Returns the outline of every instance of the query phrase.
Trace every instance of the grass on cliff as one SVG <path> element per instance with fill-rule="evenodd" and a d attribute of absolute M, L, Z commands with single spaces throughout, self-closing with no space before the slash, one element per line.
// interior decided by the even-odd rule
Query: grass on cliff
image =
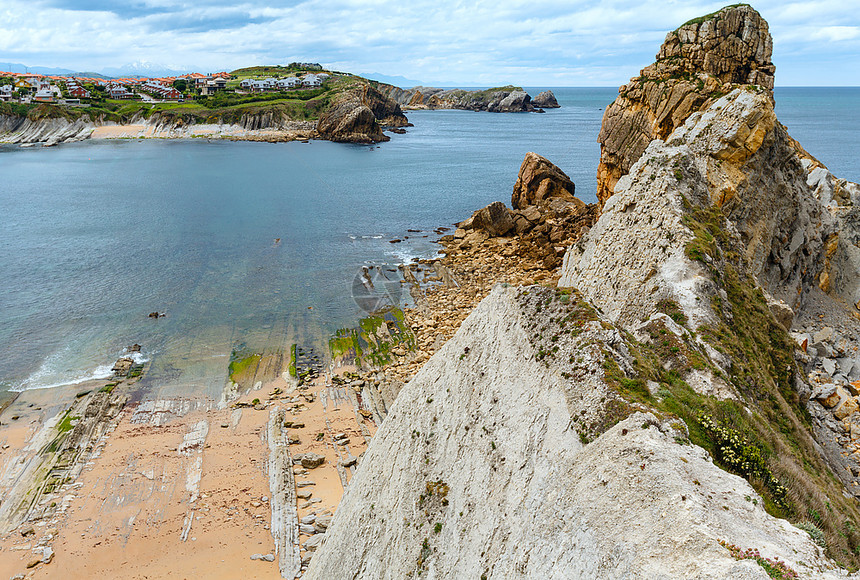
<path fill-rule="evenodd" d="M 799 370 L 794 360 L 794 342 L 772 316 L 762 291 L 748 274 L 742 253 L 727 232 L 725 219 L 719 207 L 695 207 L 687 201 L 685 223 L 695 236 L 686 248 L 687 255 L 709 269 L 720 291 L 712 304 L 718 320 L 682 338 L 674 334 L 663 321 L 653 321 L 642 329 L 649 336 L 643 343 L 626 334 L 633 361 L 632 370 L 623 371 L 615 353 L 602 346 L 604 380 L 614 393 L 602 399 L 603 415 L 588 425 L 574 417 L 582 442 L 589 442 L 639 408 L 646 407 L 665 417 L 679 417 L 687 424 L 690 441 L 706 449 L 721 468 L 745 477 L 761 496 L 769 514 L 800 524 L 809 522 L 822 531 L 827 554 L 850 570 L 860 567 L 860 512 L 854 499 L 843 496 L 843 487 L 816 449 L 809 412 L 793 386 Z M 535 313 L 544 311 L 534 339 L 539 359 L 567 359 L 576 366 L 577 354 L 560 351 L 553 346 L 561 330 L 578 335 L 577 326 L 564 318 L 556 321 L 558 308 L 547 306 L 567 298 L 585 324 L 597 317 L 578 305 L 585 304 L 575 290 L 557 289 L 554 296 L 536 304 Z M 688 382 L 694 372 L 709 373 L 732 386 L 742 399 L 721 399 L 697 393 Z M 687 323 L 681 307 L 669 300 L 662 300 L 657 307 L 679 325 Z M 733 361 L 724 370 L 714 363 L 701 341 Z M 577 367 L 561 374 L 568 380 L 577 380 Z"/>
<path fill-rule="evenodd" d="M 764 475 L 747 477 L 766 500 L 766 506 L 772 514 L 796 522 L 813 521 L 825 534 L 828 555 L 852 570 L 860 566 L 860 512 L 854 499 L 844 498 L 843 487 L 816 450 L 809 413 L 794 387 L 796 373 L 800 372 L 794 360 L 795 344 L 771 314 L 762 291 L 748 275 L 741 253 L 725 233 L 726 221 L 719 207 L 696 207 L 685 200 L 687 214 L 684 222 L 694 234 L 694 240 L 686 247 L 687 255 L 710 270 L 713 279 L 725 294 L 725 299 L 716 293 L 711 307 L 718 316 L 718 322 L 700 327 L 699 333 L 713 348 L 729 357 L 732 362 L 728 375 L 723 375 L 743 397 L 742 403 L 715 400 L 699 396 L 685 402 L 686 411 L 676 409 L 679 415 L 690 415 L 693 407 L 698 407 L 698 416 L 691 424 L 691 438 L 711 451 L 715 459 L 720 457 L 721 436 L 703 425 L 702 413 L 708 413 L 716 423 L 739 434 L 749 447 L 751 456 L 756 451 L 783 491 L 781 498 Z"/>
<path fill-rule="evenodd" d="M 714 19 L 722 12 L 733 8 L 742 7 L 751 7 L 751 5 L 744 3 L 739 3 L 727 6 L 726 6 L 714 12 L 689 20 L 682 25 L 683 26 L 698 24 L 704 23 L 704 22 L 709 20 Z"/>

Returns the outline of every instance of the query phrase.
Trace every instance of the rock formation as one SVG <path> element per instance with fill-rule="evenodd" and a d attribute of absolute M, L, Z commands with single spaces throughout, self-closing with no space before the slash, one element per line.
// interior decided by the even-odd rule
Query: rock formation
<path fill-rule="evenodd" d="M 459 109 L 477 111 L 502 112 L 528 112 L 536 110 L 530 96 L 519 87 L 507 86 L 478 91 L 469 91 L 458 89 L 444 89 L 420 86 L 409 89 L 403 89 L 389 85 L 381 84 L 377 86 L 381 92 L 395 101 L 402 107 L 406 109 Z"/>
<path fill-rule="evenodd" d="M 546 108 L 560 108 L 555 96 L 551 89 L 540 93 L 532 99 L 532 103 L 535 107 Z"/>
<path fill-rule="evenodd" d="M 722 544 L 757 548 L 765 558 L 779 559 L 806 578 L 828 578 L 827 563 L 807 533 L 765 513 L 762 499 L 747 482 L 716 467 L 703 449 L 683 443 L 688 436 L 682 422 L 635 412 L 589 443 L 592 426 L 603 424 L 602 408 L 623 405 L 604 377 L 605 353 L 620 365 L 635 365 L 627 340 L 573 295 L 538 287 L 523 289 L 497 287 L 465 321 L 458 332 L 402 391 L 373 440 L 305 577 L 309 579 L 400 578 L 425 574 L 431 578 L 765 578 L 755 561 L 737 561 Z M 537 334 L 560 331 L 557 320 L 566 319 L 578 330 L 552 339 Z M 547 358 L 544 348 L 560 344 L 565 356 Z"/>
<path fill-rule="evenodd" d="M 775 118 L 767 26 L 750 7 L 738 6 L 692 22 L 669 35 L 653 72 L 669 67 L 682 76 L 666 83 L 669 96 L 646 100 L 655 75 L 642 82 L 638 106 L 622 90 L 612 135 L 622 135 L 613 167 L 620 168 L 599 220 L 565 255 L 559 288 L 498 286 L 470 315 L 455 334 L 402 389 L 367 452 L 307 574 L 308 578 L 478 577 L 487 578 L 683 578 L 847 577 L 826 555 L 856 567 L 860 545 L 860 355 L 860 311 L 849 299 L 857 295 L 859 186 L 836 179 L 802 151 Z M 696 92 L 696 79 L 713 84 L 722 95 Z M 539 205 L 509 213 L 516 232 L 523 214 Z M 552 197 L 542 205 L 571 203 Z"/>
<path fill-rule="evenodd" d="M 511 204 L 514 209 L 523 209 L 529 206 L 550 198 L 560 198 L 572 202 L 575 198 L 575 185 L 564 172 L 544 157 L 528 151 L 522 164 L 514 187 Z"/>
<path fill-rule="evenodd" d="M 755 10 L 747 5 L 735 5 L 687 23 L 667 35 L 654 63 L 643 69 L 639 76 L 620 88 L 618 98 L 606 109 L 598 140 L 601 145 L 601 158 L 598 170 L 598 198 L 602 204 L 612 195 L 616 182 L 627 173 L 653 139 L 664 139 L 692 113 L 707 108 L 718 98 L 740 85 L 756 85 L 767 91 L 772 91 L 775 67 L 771 62 L 772 43 L 767 24 Z"/>
<path fill-rule="evenodd" d="M 373 143 L 391 140 L 382 131 L 380 124 L 397 127 L 409 124 L 398 104 L 367 85 L 362 85 L 340 95 L 322 115 L 316 129 L 322 137 L 337 142 Z"/>

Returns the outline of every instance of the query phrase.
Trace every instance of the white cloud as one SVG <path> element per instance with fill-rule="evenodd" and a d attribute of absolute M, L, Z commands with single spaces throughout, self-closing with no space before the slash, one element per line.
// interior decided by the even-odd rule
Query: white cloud
<path fill-rule="evenodd" d="M 196 63 L 207 70 L 297 59 L 314 60 L 349 70 L 375 71 L 432 81 L 447 81 L 462 84 L 513 82 L 520 84 L 621 84 L 651 62 L 667 31 L 694 17 L 719 9 L 723 3 L 703 0 L 566 0 L 417 0 L 408 3 L 390 0 L 246 0 L 238 5 L 226 0 L 4 0 L 0 16 L 0 60 L 91 70 L 135 61 Z M 814 55 L 820 61 L 816 83 L 843 84 L 846 73 L 858 79 L 858 67 L 845 71 L 846 56 L 860 56 L 860 21 L 847 0 L 818 0 L 785 3 L 778 0 L 764 0 L 756 6 L 769 22 L 775 41 L 775 59 L 780 75 Z M 828 74 L 828 61 L 831 57 L 841 63 Z"/>

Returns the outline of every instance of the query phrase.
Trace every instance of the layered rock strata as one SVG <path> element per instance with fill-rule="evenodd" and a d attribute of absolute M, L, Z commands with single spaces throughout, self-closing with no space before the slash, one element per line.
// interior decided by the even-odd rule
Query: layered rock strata
<path fill-rule="evenodd" d="M 528 152 L 525 157 L 520 169 L 512 195 L 511 204 L 514 209 L 523 209 L 538 202 L 552 198 L 560 198 L 572 202 L 575 198 L 575 186 L 571 179 L 560 169 L 544 157 L 532 152 Z"/>
<path fill-rule="evenodd" d="M 459 89 L 444 89 L 420 86 L 409 89 L 403 89 L 389 85 L 380 84 L 379 89 L 382 93 L 391 98 L 405 109 L 458 109 L 476 111 L 501 112 L 528 112 L 537 110 L 532 102 L 530 95 L 519 87 L 506 86 L 479 91 L 470 91 Z"/>
<path fill-rule="evenodd" d="M 653 139 L 664 139 L 692 113 L 706 109 L 719 97 L 742 85 L 756 85 L 769 92 L 773 89 L 775 66 L 771 63 L 772 42 L 767 23 L 754 9 L 747 5 L 736 5 L 687 23 L 667 35 L 654 63 L 643 69 L 640 75 L 619 89 L 619 97 L 606 109 L 598 140 L 601 145 L 601 157 L 598 169 L 598 198 L 602 204 L 611 196 L 618 180 L 627 173 Z"/>

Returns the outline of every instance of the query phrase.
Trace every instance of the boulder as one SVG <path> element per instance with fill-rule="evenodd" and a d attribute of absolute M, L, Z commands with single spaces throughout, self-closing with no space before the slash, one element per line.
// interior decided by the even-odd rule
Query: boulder
<path fill-rule="evenodd" d="M 309 452 L 302 455 L 300 461 L 303 468 L 309 469 L 313 469 L 323 464 L 325 460 L 325 457 L 317 454 Z"/>
<path fill-rule="evenodd" d="M 496 237 L 505 235 L 514 228 L 514 223 L 510 211 L 503 203 L 496 201 L 474 213 L 471 219 L 471 225 L 473 229 L 482 230 L 487 233 L 490 237 Z"/>
<path fill-rule="evenodd" d="M 534 106 L 546 109 L 547 108 L 560 108 L 560 107 L 553 92 L 549 90 L 540 93 L 535 97 L 531 101 Z"/>
<path fill-rule="evenodd" d="M 771 61 L 772 41 L 766 21 L 750 6 L 742 4 L 725 8 L 708 16 L 688 22 L 667 35 L 654 63 L 643 69 L 640 74 L 619 89 L 619 96 L 605 111 L 598 139 L 601 146 L 597 197 L 602 205 L 611 196 L 618 180 L 628 173 L 653 139 L 664 139 L 693 113 L 706 109 L 719 97 L 740 86 L 757 85 L 772 95 L 775 67 Z"/>
<path fill-rule="evenodd" d="M 579 201 L 575 196 L 575 186 L 571 179 L 560 169 L 544 157 L 528 151 L 520 168 L 517 180 L 514 187 L 511 203 L 514 209 L 523 209 L 549 198 L 561 198 L 570 201 Z M 584 208 L 584 203 L 579 202 Z"/>

